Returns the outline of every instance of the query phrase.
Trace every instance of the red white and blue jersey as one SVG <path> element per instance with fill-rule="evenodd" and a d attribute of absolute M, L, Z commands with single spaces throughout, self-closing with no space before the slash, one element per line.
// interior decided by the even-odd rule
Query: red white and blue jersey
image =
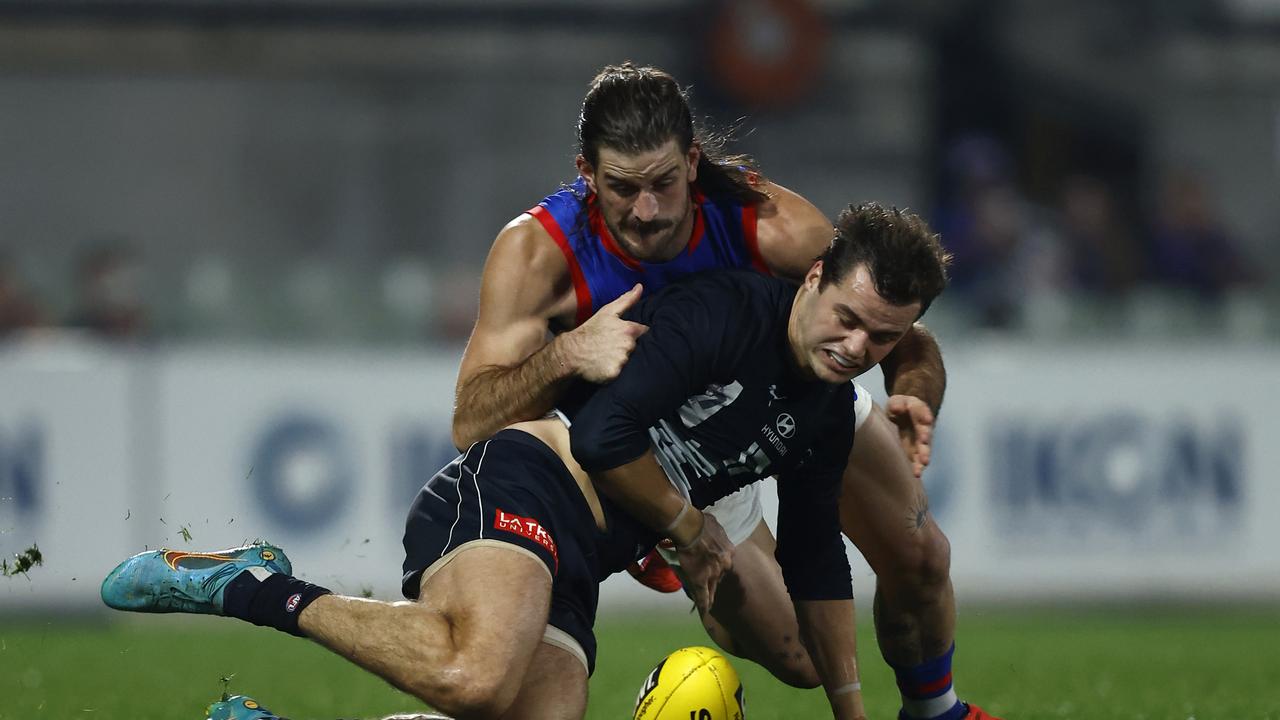
<path fill-rule="evenodd" d="M 647 293 L 655 292 L 674 280 L 704 270 L 724 268 L 752 268 L 764 274 L 771 274 L 758 249 L 756 207 L 742 204 L 730 198 L 709 198 L 693 185 L 694 226 L 688 246 L 672 260 L 659 263 L 642 262 L 630 257 L 612 237 L 584 180 L 580 176 L 573 184 L 546 198 L 528 212 L 542 224 L 563 252 L 569 267 L 577 301 L 576 325 L 580 325 L 601 307 L 623 294 L 637 283 L 643 284 Z"/>

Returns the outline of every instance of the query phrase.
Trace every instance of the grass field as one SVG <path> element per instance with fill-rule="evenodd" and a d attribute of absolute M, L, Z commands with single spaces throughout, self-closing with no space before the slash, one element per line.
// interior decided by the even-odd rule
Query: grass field
<path fill-rule="evenodd" d="M 968 609 L 962 612 L 956 667 L 956 683 L 960 693 L 1005 718 L 1160 719 L 1188 720 L 1280 718 L 1280 608 L 1188 609 L 1098 608 L 1080 611 Z M 219 677 L 234 674 L 231 690 L 253 695 L 268 706 L 297 720 L 373 717 L 421 708 L 420 704 L 320 648 L 279 633 L 222 619 L 161 616 L 101 620 L 6 618 L 0 614 L 0 720 L 55 718 L 154 720 L 201 719 L 204 707 L 220 693 Z M 628 719 L 637 689 L 652 665 L 673 648 L 707 642 L 690 617 L 666 615 L 646 618 L 607 613 L 599 622 L 600 664 L 592 683 L 588 719 Z M 748 662 L 735 661 L 745 685 L 749 720 L 829 718 L 821 692 L 788 689 Z M 868 625 L 861 628 L 863 680 L 870 718 L 894 718 L 898 703 L 891 675 L 879 659 Z"/>

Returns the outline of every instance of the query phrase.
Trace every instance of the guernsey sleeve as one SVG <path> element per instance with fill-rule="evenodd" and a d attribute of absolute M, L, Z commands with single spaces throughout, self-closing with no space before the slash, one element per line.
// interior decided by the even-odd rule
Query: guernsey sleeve
<path fill-rule="evenodd" d="M 806 461 L 777 480 L 779 502 L 776 556 L 791 598 L 798 601 L 848 599 L 853 597 L 852 580 L 840 525 L 839 506 L 843 475 L 852 443 L 855 422 L 852 384 L 844 384 L 829 404 L 830 421 Z"/>

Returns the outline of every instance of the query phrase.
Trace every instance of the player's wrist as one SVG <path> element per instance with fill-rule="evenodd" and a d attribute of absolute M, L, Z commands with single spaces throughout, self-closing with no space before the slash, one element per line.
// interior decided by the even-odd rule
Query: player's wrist
<path fill-rule="evenodd" d="M 910 375 L 904 373 L 897 378 L 888 389 L 890 397 L 903 396 L 916 399 L 923 403 L 936 418 L 942 403 L 942 389 L 937 387 L 935 382 L 930 382 L 914 374 Z"/>
<path fill-rule="evenodd" d="M 548 346 L 548 352 L 552 375 L 558 380 L 579 376 L 581 364 L 577 360 L 576 348 L 578 344 L 577 339 L 574 335 L 575 330 L 555 337 Z"/>
<path fill-rule="evenodd" d="M 861 694 L 861 683 L 854 682 L 837 688 L 828 689 L 826 693 L 835 720 L 866 720 L 865 709 Z"/>
<path fill-rule="evenodd" d="M 667 536 L 675 545 L 678 550 L 683 550 L 697 543 L 702 537 L 706 523 L 704 514 L 686 501 L 678 516 L 674 518 L 667 528 Z"/>

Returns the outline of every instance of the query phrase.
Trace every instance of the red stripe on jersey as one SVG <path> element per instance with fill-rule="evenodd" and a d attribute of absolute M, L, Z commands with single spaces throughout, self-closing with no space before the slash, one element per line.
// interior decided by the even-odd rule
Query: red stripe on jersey
<path fill-rule="evenodd" d="M 742 209 L 741 219 L 745 244 L 749 252 L 754 269 L 767 276 L 772 276 L 773 274 L 764 259 L 759 249 L 757 233 L 757 209 L 755 205 L 745 205 Z"/>
<path fill-rule="evenodd" d="M 705 235 L 705 220 L 700 204 L 695 204 L 693 208 L 695 223 L 692 232 L 691 239 L 687 247 L 687 253 L 691 255 Z"/>
<path fill-rule="evenodd" d="M 568 264 L 577 302 L 576 324 L 580 325 L 592 315 L 592 304 L 590 291 L 581 268 L 563 230 L 549 211 L 543 205 L 537 205 L 527 212 L 540 222 L 560 248 Z"/>
<path fill-rule="evenodd" d="M 702 204 L 706 201 L 706 197 L 701 191 L 697 184 L 695 183 L 691 185 L 691 199 L 693 206 L 694 217 L 695 223 L 691 233 L 691 238 L 686 250 L 687 254 L 692 254 L 695 250 L 705 235 L 705 219 L 702 210 Z"/>

